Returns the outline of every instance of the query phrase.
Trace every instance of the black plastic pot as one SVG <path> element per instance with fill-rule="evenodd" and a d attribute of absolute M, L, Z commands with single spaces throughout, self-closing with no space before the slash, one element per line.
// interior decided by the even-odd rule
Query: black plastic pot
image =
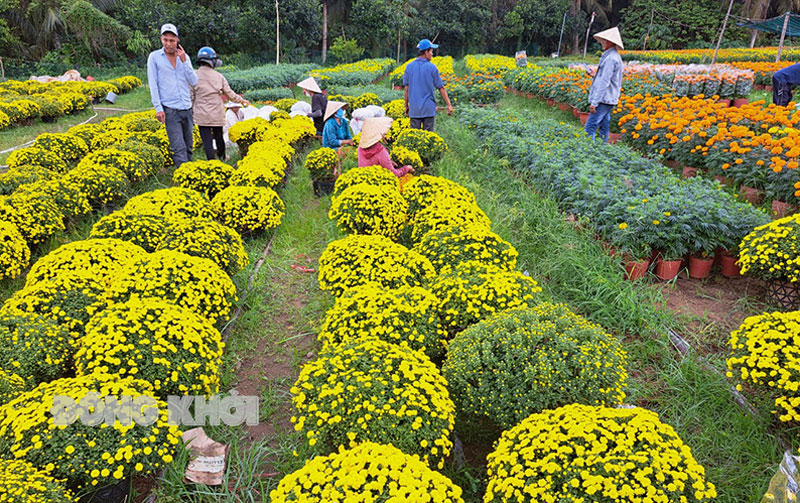
<path fill-rule="evenodd" d="M 131 482 L 130 478 L 122 479 L 115 484 L 103 487 L 92 493 L 80 499 L 80 503 L 127 503 L 129 500 Z"/>
<path fill-rule="evenodd" d="M 314 195 L 317 197 L 321 197 L 326 196 L 332 194 L 335 185 L 335 181 L 331 180 L 312 180 L 313 185 Z"/>

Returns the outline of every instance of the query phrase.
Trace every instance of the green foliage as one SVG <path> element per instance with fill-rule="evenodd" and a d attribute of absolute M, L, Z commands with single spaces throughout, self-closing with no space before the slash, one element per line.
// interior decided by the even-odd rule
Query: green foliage
<path fill-rule="evenodd" d="M 658 0 L 633 0 L 621 13 L 625 29 L 626 47 L 641 49 L 650 26 L 651 13 L 656 12 L 647 42 L 647 49 L 682 49 L 694 47 L 700 42 L 709 47 L 716 38 L 724 13 L 720 8 L 720 3 L 713 0 L 681 0 L 670 2 L 665 2 Z"/>
<path fill-rule="evenodd" d="M 354 61 L 360 57 L 364 52 L 364 48 L 359 46 L 357 41 L 353 39 L 347 40 L 342 37 L 337 37 L 332 45 L 330 46 L 329 50 L 338 60 L 348 63 Z"/>

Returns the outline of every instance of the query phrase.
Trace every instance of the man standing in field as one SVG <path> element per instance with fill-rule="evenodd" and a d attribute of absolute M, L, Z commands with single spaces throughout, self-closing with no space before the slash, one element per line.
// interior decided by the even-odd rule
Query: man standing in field
<path fill-rule="evenodd" d="M 786 107 L 793 98 L 793 88 L 800 84 L 800 64 L 795 64 L 777 71 L 773 75 L 773 103 L 778 106 Z"/>
<path fill-rule="evenodd" d="M 161 41 L 163 48 L 150 53 L 147 64 L 148 84 L 150 88 L 152 103 L 156 111 L 156 118 L 165 124 L 170 146 L 173 152 L 173 159 L 177 169 L 182 163 L 192 161 L 193 133 L 193 116 L 190 87 L 198 84 L 198 78 L 187 55 L 179 43 L 178 30 L 173 24 L 166 23 L 161 28 Z"/>
<path fill-rule="evenodd" d="M 432 44 L 430 40 L 424 39 L 417 44 L 418 57 L 407 65 L 403 76 L 405 111 L 409 118 L 411 128 L 423 129 L 429 131 L 433 131 L 436 112 L 436 105 L 435 92 L 437 88 L 448 108 L 448 115 L 452 115 L 453 109 L 437 67 L 431 61 L 434 49 L 438 48 L 438 44 Z"/>
<path fill-rule="evenodd" d="M 623 64 L 618 51 L 624 49 L 619 29 L 615 27 L 593 35 L 595 39 L 602 45 L 603 52 L 589 92 L 590 115 L 586 123 L 585 128 L 587 135 L 594 139 L 597 129 L 604 142 L 608 142 L 610 127 L 611 114 L 620 99 L 623 71 Z"/>

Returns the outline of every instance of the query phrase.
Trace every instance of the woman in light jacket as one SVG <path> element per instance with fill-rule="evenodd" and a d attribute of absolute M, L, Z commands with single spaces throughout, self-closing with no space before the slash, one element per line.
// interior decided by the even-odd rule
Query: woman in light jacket
<path fill-rule="evenodd" d="M 207 159 L 211 160 L 216 158 L 225 159 L 225 144 L 223 133 L 226 117 L 222 98 L 224 94 L 231 101 L 249 106 L 249 102 L 234 92 L 230 87 L 225 77 L 213 68 L 220 65 L 216 53 L 211 47 L 204 47 L 199 50 L 197 59 L 199 67 L 197 71 L 198 82 L 191 90 L 194 123 L 198 126 L 204 149 Z M 216 144 L 216 153 L 213 145 Z"/>

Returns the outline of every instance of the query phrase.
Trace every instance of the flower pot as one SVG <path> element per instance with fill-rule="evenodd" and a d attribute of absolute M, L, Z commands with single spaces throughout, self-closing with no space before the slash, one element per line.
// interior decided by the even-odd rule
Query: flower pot
<path fill-rule="evenodd" d="M 725 177 L 719 175 L 715 175 L 715 180 L 719 181 L 722 185 L 728 186 L 732 186 L 733 185 L 733 181 L 731 178 Z"/>
<path fill-rule="evenodd" d="M 579 118 L 579 111 L 577 107 L 572 106 L 572 113 L 575 118 Z"/>
<path fill-rule="evenodd" d="M 732 106 L 735 107 L 740 107 L 746 105 L 748 102 L 748 98 L 738 98 L 734 100 L 733 99 Z"/>
<path fill-rule="evenodd" d="M 656 274 L 661 280 L 669 281 L 675 278 L 681 270 L 682 259 L 674 260 L 667 260 L 659 259 L 656 268 Z"/>
<path fill-rule="evenodd" d="M 44 123 L 55 123 L 57 119 L 57 117 L 51 116 L 44 116 L 43 115 L 42 120 Z"/>
<path fill-rule="evenodd" d="M 585 125 L 588 119 L 590 114 L 587 112 L 578 112 L 578 117 L 582 125 L 586 126 Z"/>
<path fill-rule="evenodd" d="M 765 86 L 766 85 L 760 84 L 754 84 L 753 87 L 754 90 L 764 90 Z"/>
<path fill-rule="evenodd" d="M 755 188 L 746 186 L 742 186 L 740 189 L 740 196 L 754 205 L 760 205 L 763 200 L 764 192 Z"/>
<path fill-rule="evenodd" d="M 622 135 L 621 133 L 615 133 L 611 132 L 610 134 L 609 132 L 609 143 L 611 144 L 615 144 L 621 139 Z"/>
<path fill-rule="evenodd" d="M 795 283 L 784 280 L 773 280 L 768 283 L 767 290 L 767 297 L 787 310 L 795 310 L 800 308 L 800 283 Z"/>
<path fill-rule="evenodd" d="M 689 178 L 698 176 L 698 169 L 693 167 L 688 166 L 684 166 L 682 170 L 682 174 L 683 178 Z"/>
<path fill-rule="evenodd" d="M 714 257 L 700 257 L 692 255 L 689 259 L 689 274 L 690 278 L 699 279 L 706 279 L 710 274 L 711 269 L 714 263 Z"/>
<path fill-rule="evenodd" d="M 402 86 L 393 85 L 392 88 L 394 90 L 402 90 L 405 88 Z"/>
<path fill-rule="evenodd" d="M 720 99 L 719 98 L 718 103 L 720 103 L 727 107 L 730 107 L 731 103 L 731 100 L 729 99 Z"/>
<path fill-rule="evenodd" d="M 773 200 L 771 207 L 774 217 L 780 219 L 793 214 L 797 211 L 797 207 L 793 205 L 777 200 Z"/>
<path fill-rule="evenodd" d="M 335 180 L 312 180 L 314 195 L 317 197 L 321 197 L 329 195 L 333 192 L 335 184 Z"/>
<path fill-rule="evenodd" d="M 672 169 L 678 169 L 680 165 L 680 163 L 676 160 L 669 159 L 663 161 L 663 164 L 668 167 Z"/>
<path fill-rule="evenodd" d="M 125 478 L 112 485 L 107 486 L 97 489 L 96 491 L 85 496 L 79 500 L 82 503 L 124 503 L 128 501 L 130 494 L 130 490 L 131 482 L 130 478 Z"/>
<path fill-rule="evenodd" d="M 721 274 L 725 277 L 729 278 L 740 277 L 740 268 L 738 264 L 738 257 L 735 257 L 729 254 L 724 253 L 720 256 Z"/>
<path fill-rule="evenodd" d="M 625 262 L 626 279 L 631 280 L 635 280 L 640 279 L 644 277 L 650 264 L 650 260 L 644 260 L 636 261 L 631 259 Z"/>
<path fill-rule="evenodd" d="M 562 103 L 558 103 L 558 106 L 560 110 L 567 112 L 569 112 L 571 107 L 570 106 L 569 104 Z"/>
<path fill-rule="evenodd" d="M 551 98 L 547 98 L 546 100 L 548 105 L 549 106 L 553 107 L 555 104 L 555 100 Z"/>
<path fill-rule="evenodd" d="M 765 85 L 764 88 L 765 91 L 769 92 L 773 92 L 773 86 L 771 85 Z"/>

